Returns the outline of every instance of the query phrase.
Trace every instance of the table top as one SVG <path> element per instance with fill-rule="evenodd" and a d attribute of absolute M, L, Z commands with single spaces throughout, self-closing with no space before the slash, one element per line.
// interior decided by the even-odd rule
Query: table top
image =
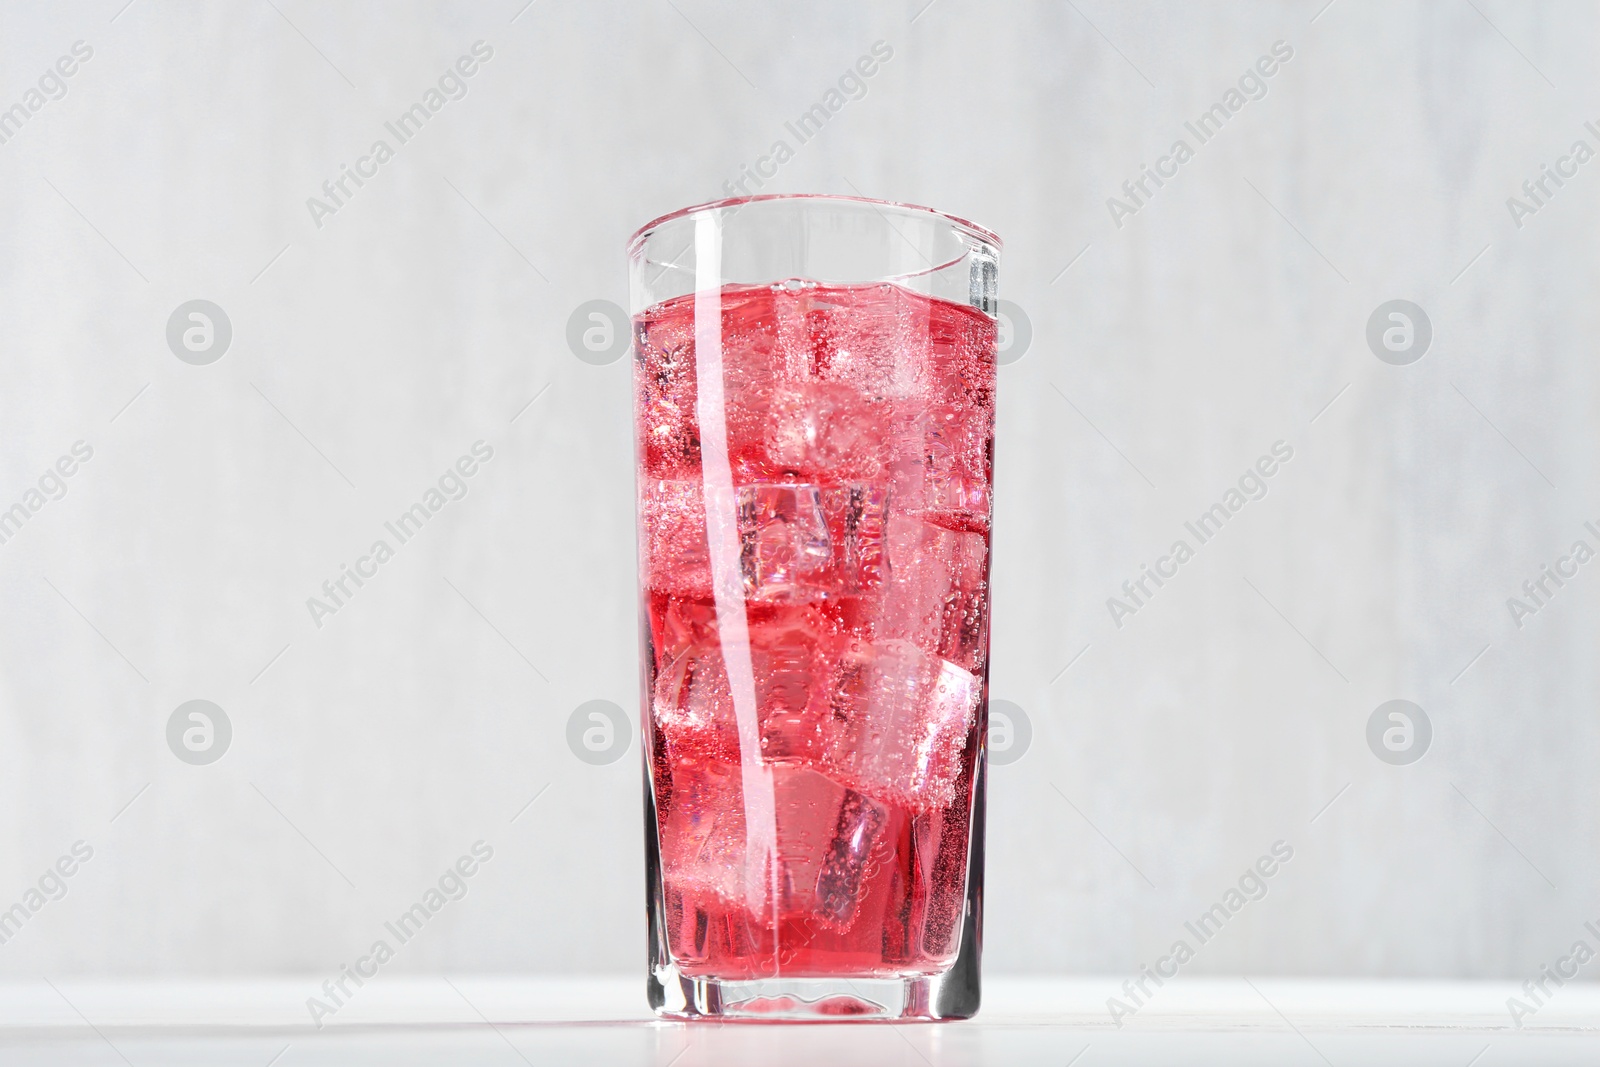
<path fill-rule="evenodd" d="M 1121 994 L 1122 978 L 989 977 L 980 1017 L 967 1022 L 932 1024 L 685 1024 L 656 1021 L 645 1007 L 642 976 L 551 978 L 444 975 L 429 977 L 384 976 L 355 991 L 339 1010 L 314 1024 L 306 1000 L 319 993 L 322 977 L 104 981 L 54 977 L 0 984 L 0 1064 L 233 1064 L 269 1067 L 377 1064 L 633 1064 L 669 1067 L 726 1064 L 924 1065 L 987 1064 L 1107 1067 L 1114 1064 L 1431 1065 L 1450 1067 L 1600 1063 L 1600 983 L 1567 983 L 1535 998 L 1514 984 L 1187 977 L 1166 983 L 1132 1013 L 1113 1020 L 1106 1001 Z"/>

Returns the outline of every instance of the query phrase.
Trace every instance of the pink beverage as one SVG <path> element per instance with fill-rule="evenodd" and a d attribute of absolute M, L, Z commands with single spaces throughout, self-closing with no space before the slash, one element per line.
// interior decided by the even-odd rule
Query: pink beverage
<path fill-rule="evenodd" d="M 978 1010 L 989 638 L 989 526 L 994 440 L 998 237 L 938 211 L 851 197 L 755 197 L 692 207 L 650 222 L 629 242 L 638 480 L 646 827 L 651 1006 L 665 1017 L 961 1019 Z"/>
<path fill-rule="evenodd" d="M 973 305 L 916 290 L 898 279 L 825 283 L 793 277 L 715 285 L 638 306 L 634 319 L 643 642 L 654 982 L 681 988 L 675 1015 L 954 1017 L 975 1011 L 981 893 L 982 740 L 985 735 L 996 319 Z M 939 1010 L 939 982 L 968 959 L 970 988 Z M 679 992 L 651 992 L 658 1009 Z"/>

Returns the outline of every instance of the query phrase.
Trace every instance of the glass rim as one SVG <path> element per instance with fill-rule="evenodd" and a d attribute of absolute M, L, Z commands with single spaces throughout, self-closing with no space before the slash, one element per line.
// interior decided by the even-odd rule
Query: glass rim
<path fill-rule="evenodd" d="M 992 245 L 998 250 L 1003 249 L 1003 241 L 998 235 L 985 227 L 955 215 L 922 205 L 857 196 L 820 193 L 776 193 L 724 198 L 681 208 L 655 218 L 638 228 L 630 237 L 626 246 L 628 256 L 632 258 L 652 233 L 663 225 L 700 212 L 724 209 L 753 203 L 789 200 L 822 201 L 868 205 L 878 209 L 887 208 L 909 213 L 933 216 L 972 236 Z"/>

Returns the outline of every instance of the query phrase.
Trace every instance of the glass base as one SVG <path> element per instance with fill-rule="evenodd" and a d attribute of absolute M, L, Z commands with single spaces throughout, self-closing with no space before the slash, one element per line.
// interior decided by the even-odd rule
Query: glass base
<path fill-rule="evenodd" d="M 941 974 L 877 978 L 837 976 L 752 979 L 697 978 L 683 975 L 672 962 L 663 935 L 665 926 L 660 888 L 660 865 L 653 791 L 647 772 L 644 784 L 649 947 L 651 963 L 647 980 L 647 1000 L 658 1017 L 681 1020 L 706 1019 L 729 1021 L 815 1022 L 951 1020 L 972 1018 L 980 1007 L 987 761 L 984 718 L 980 731 L 973 800 L 964 913 L 959 950 L 949 969 Z"/>
<path fill-rule="evenodd" d="M 977 988 L 965 988 L 958 969 L 942 975 L 889 978 L 787 978 L 740 980 L 684 977 L 669 965 L 658 970 L 650 979 L 651 1002 L 661 1018 L 768 1021 L 783 1022 L 808 1021 L 816 1022 L 937 1020 L 969 1018 L 978 1010 Z"/>

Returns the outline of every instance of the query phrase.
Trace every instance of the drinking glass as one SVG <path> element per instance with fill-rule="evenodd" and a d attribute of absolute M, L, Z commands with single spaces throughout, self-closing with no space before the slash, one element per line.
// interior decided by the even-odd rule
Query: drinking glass
<path fill-rule="evenodd" d="M 979 1004 L 987 712 L 989 569 L 999 238 L 968 222 L 922 207 L 837 196 L 760 196 L 689 207 L 643 226 L 629 244 L 634 357 L 650 1004 L 663 1017 L 790 1018 L 968 1018 Z"/>

